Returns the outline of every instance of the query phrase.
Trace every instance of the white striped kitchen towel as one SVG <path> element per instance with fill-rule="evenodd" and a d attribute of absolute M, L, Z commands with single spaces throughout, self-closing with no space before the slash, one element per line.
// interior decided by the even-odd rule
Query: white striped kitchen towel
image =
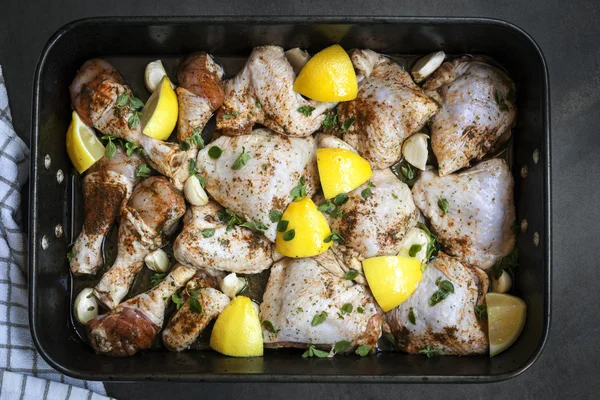
<path fill-rule="evenodd" d="M 7 94 L 1 67 L 0 68 L 0 263 L 0 400 L 24 399 L 31 400 L 61 399 L 107 399 L 105 388 L 101 382 L 90 382 L 73 379 L 62 375 L 47 364 L 38 353 L 32 341 L 29 328 L 26 271 L 26 238 L 22 231 L 21 220 L 20 188 L 27 182 L 29 163 L 29 150 L 13 129 Z"/>

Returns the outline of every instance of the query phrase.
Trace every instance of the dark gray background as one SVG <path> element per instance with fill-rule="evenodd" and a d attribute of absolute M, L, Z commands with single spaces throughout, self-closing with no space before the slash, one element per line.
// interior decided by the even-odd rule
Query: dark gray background
<path fill-rule="evenodd" d="M 0 63 L 4 70 L 15 127 L 18 133 L 28 141 L 30 126 L 33 73 L 40 53 L 47 39 L 62 25 L 82 17 L 118 15 L 337 15 L 463 16 L 499 18 L 512 22 L 530 33 L 541 47 L 548 61 L 551 84 L 551 108 L 553 220 L 553 291 L 552 326 L 547 346 L 538 362 L 520 377 L 496 384 L 449 385 L 255 384 L 204 383 L 192 384 L 145 383 L 135 384 L 106 384 L 109 394 L 119 398 L 167 399 L 174 398 L 285 398 L 289 400 L 321 397 L 330 399 L 449 398 L 600 398 L 600 295 L 597 272 L 600 268 L 596 253 L 600 235 L 600 153 L 600 2 L 554 0 L 492 1 L 467 1 L 414 0 L 410 2 L 350 0 L 317 1 L 307 0 L 275 1 L 267 5 L 260 1 L 215 0 L 203 2 L 196 0 L 85 1 L 79 0 L 56 0 L 39 4 L 34 0 L 0 0 Z"/>

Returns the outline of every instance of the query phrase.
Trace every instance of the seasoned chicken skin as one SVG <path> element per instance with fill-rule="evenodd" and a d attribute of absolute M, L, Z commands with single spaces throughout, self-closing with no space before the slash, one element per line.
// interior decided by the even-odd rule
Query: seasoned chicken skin
<path fill-rule="evenodd" d="M 391 166 L 401 158 L 401 150 L 403 141 L 423 127 L 429 118 L 437 111 L 438 107 L 413 81 L 409 74 L 399 65 L 372 50 L 352 50 L 350 55 L 359 80 L 359 88 L 357 98 L 351 101 L 340 103 L 338 107 L 338 131 L 349 145 L 357 149 L 360 155 L 369 160 L 375 169 L 383 169 Z"/>
<path fill-rule="evenodd" d="M 90 343 L 97 353 L 112 356 L 130 356 L 141 350 L 150 348 L 152 341 L 162 327 L 166 308 L 173 294 L 195 275 L 195 270 L 185 266 L 177 265 L 157 286 L 120 304 L 110 312 L 96 317 L 87 323 L 86 328 Z"/>
<path fill-rule="evenodd" d="M 217 115 L 217 128 L 229 135 L 244 135 L 250 133 L 254 124 L 258 123 L 264 125 L 278 133 L 294 137 L 307 137 L 319 129 L 325 117 L 325 112 L 334 107 L 337 103 L 326 103 L 306 99 L 292 89 L 296 74 L 284 53 L 284 49 L 278 46 L 260 46 L 254 48 L 243 69 L 232 79 L 225 81 L 225 97 L 223 105 Z M 306 110 L 307 115 L 301 111 Z"/>
<path fill-rule="evenodd" d="M 277 333 L 263 329 L 265 347 L 305 347 L 308 343 L 329 351 L 336 342 L 344 340 L 351 342 L 349 350 L 360 345 L 368 345 L 374 348 L 381 334 L 382 324 L 382 311 L 377 305 L 369 290 L 364 286 L 334 275 L 312 258 L 292 259 L 285 258 L 277 263 L 271 268 L 271 272 L 260 308 L 260 321 L 270 321 Z M 318 314 L 325 318 L 322 322 L 317 324 L 312 321 Z M 352 312 L 343 312 L 342 307 L 350 308 L 346 304 L 352 305 Z"/>
<path fill-rule="evenodd" d="M 477 320 L 475 307 L 483 302 L 488 286 L 488 279 L 486 274 L 474 268 L 466 267 L 456 259 L 441 253 L 430 262 L 416 291 L 401 305 L 386 313 L 385 318 L 395 338 L 398 349 L 411 353 L 417 353 L 428 345 L 443 350 L 444 354 L 454 355 L 488 354 L 488 340 L 484 323 Z M 436 304 L 430 306 L 430 299 L 440 288 L 438 283 L 446 280 L 452 283 L 455 293 L 449 293 L 447 297 Z M 409 316 L 411 309 L 415 319 L 415 325 L 410 321 Z"/>
<path fill-rule="evenodd" d="M 138 184 L 135 188 L 126 206 L 122 207 L 118 239 L 118 250 L 116 259 L 110 270 L 105 273 L 100 281 L 95 287 L 94 294 L 102 305 L 109 309 L 115 308 L 127 294 L 134 278 L 143 267 L 145 255 L 167 244 L 167 239 L 178 220 L 185 213 L 185 201 L 179 192 L 163 177 L 150 177 Z"/>
<path fill-rule="evenodd" d="M 118 217 L 121 207 L 128 199 L 137 180 L 135 176 L 135 170 L 142 162 L 141 157 L 134 153 L 129 158 L 121 147 L 117 147 L 116 153 L 112 158 L 104 157 L 91 167 L 83 178 L 83 189 L 85 218 L 82 230 L 75 242 L 72 251 L 73 256 L 70 261 L 71 271 L 75 274 L 96 274 L 103 262 L 102 255 L 102 245 L 104 238 Z"/>
<path fill-rule="evenodd" d="M 256 130 L 250 135 L 232 137 L 221 136 L 198 153 L 197 168 L 206 181 L 206 191 L 220 204 L 248 221 L 260 222 L 268 228 L 263 232 L 269 240 L 274 241 L 276 236 L 276 224 L 269 219 L 269 211 L 276 210 L 282 212 L 293 199 L 290 193 L 303 177 L 307 186 L 307 195 L 312 196 L 319 187 L 319 181 L 316 160 L 316 151 L 314 138 L 290 138 L 274 134 L 266 129 Z M 240 165 L 238 170 L 233 168 L 243 152 L 249 157 L 245 165 Z M 216 159 L 209 156 L 209 151 L 214 145 L 224 152 Z"/>
<path fill-rule="evenodd" d="M 273 262 L 272 257 L 272 244 L 261 235 L 241 226 L 233 226 L 228 230 L 228 223 L 219 221 L 217 214 L 223 208 L 211 201 L 203 206 L 190 206 L 183 219 L 184 226 L 173 245 L 174 256 L 181 263 L 198 268 L 209 268 L 216 270 L 240 273 L 258 273 L 270 267 Z"/>
<path fill-rule="evenodd" d="M 515 246 L 516 238 L 512 228 L 515 221 L 515 210 L 513 189 L 514 184 L 512 175 L 505 161 L 500 159 L 490 159 L 462 172 L 440 177 L 435 170 L 422 171 L 412 190 L 415 203 L 423 213 L 430 220 L 430 224 L 445 252 L 457 257 L 465 263 L 487 270 L 503 257 L 511 253 Z M 448 201 L 448 210 L 445 214 L 437 203 L 441 198 Z"/>
<path fill-rule="evenodd" d="M 472 160 L 479 160 L 508 140 L 516 119 L 515 92 L 515 83 L 500 69 L 478 60 L 464 57 L 443 63 L 424 84 L 425 93 L 438 101 L 441 105 L 440 111 L 432 118 L 431 131 L 431 144 L 439 165 L 439 174 L 443 176 L 468 166 Z"/>

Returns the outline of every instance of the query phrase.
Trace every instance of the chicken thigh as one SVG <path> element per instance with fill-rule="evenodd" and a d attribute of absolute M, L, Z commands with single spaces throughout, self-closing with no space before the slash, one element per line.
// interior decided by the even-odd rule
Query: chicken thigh
<path fill-rule="evenodd" d="M 388 168 L 400 159 L 403 141 L 423 127 L 429 118 L 437 111 L 438 107 L 413 81 L 409 74 L 399 65 L 387 58 L 371 50 L 354 50 L 349 52 L 359 80 L 358 96 L 355 100 L 341 103 L 338 107 L 338 131 L 349 145 L 358 150 L 359 154 L 371 162 L 374 169 Z"/>
<path fill-rule="evenodd" d="M 316 260 L 311 258 L 293 259 L 286 258 L 273 265 L 260 308 L 260 317 L 264 327 L 266 320 L 271 323 L 275 330 L 263 329 L 265 347 L 302 347 L 313 345 L 329 351 L 337 341 L 348 341 L 351 345 L 349 349 L 362 345 L 367 345 L 374 349 L 381 334 L 382 326 L 382 313 L 368 289 L 364 286 L 334 275 L 320 265 Z"/>
<path fill-rule="evenodd" d="M 232 137 L 222 136 L 198 153 L 197 168 L 206 181 L 206 190 L 217 202 L 248 221 L 265 224 L 264 235 L 273 242 L 276 236 L 276 223 L 270 220 L 269 215 L 270 211 L 275 210 L 282 212 L 293 199 L 289 192 L 300 183 L 302 176 L 307 187 L 307 195 L 312 196 L 319 187 L 319 181 L 316 160 L 316 151 L 314 138 L 290 138 L 274 134 L 266 129 L 256 130 L 250 135 Z M 218 158 L 211 158 L 210 151 L 214 146 L 223 151 Z"/>
<path fill-rule="evenodd" d="M 83 179 L 84 212 L 85 216 L 83 227 L 73 246 L 70 262 L 71 271 L 75 274 L 96 274 L 103 262 L 102 255 L 102 245 L 104 238 L 118 217 L 121 207 L 128 199 L 137 180 L 135 172 L 139 165 L 143 162 L 141 157 L 135 153 L 130 156 L 126 155 L 124 150 L 119 146 L 114 156 L 110 158 L 105 156 L 90 168 Z"/>
<path fill-rule="evenodd" d="M 516 118 L 515 93 L 515 83 L 500 69 L 478 60 L 464 57 L 443 63 L 423 85 L 425 92 L 441 104 L 441 109 L 433 118 L 430 126 L 432 147 L 439 164 L 439 174 L 443 176 L 468 166 L 472 160 L 479 160 L 508 140 Z"/>
<path fill-rule="evenodd" d="M 488 286 L 488 276 L 482 271 L 464 266 L 456 259 L 441 253 L 430 262 L 416 291 L 401 305 L 386 313 L 385 317 L 390 329 L 396 340 L 397 349 L 411 353 L 417 353 L 428 346 L 441 350 L 448 355 L 486 354 L 488 350 L 488 341 L 485 324 L 477 319 L 475 308 L 484 301 L 484 296 Z M 452 292 L 447 293 L 447 297 L 440 300 L 439 292 L 448 286 L 447 281 L 452 284 Z M 414 318 L 414 324 L 411 320 L 411 311 Z"/>
<path fill-rule="evenodd" d="M 166 308 L 173 294 L 195 275 L 195 270 L 185 266 L 177 265 L 157 286 L 124 302 L 108 313 L 96 317 L 87 323 L 86 328 L 91 345 L 97 353 L 113 356 L 130 356 L 141 350 L 150 348 L 153 340 L 162 327 Z"/>
<path fill-rule="evenodd" d="M 163 177 L 149 177 L 136 186 L 126 206 L 122 207 L 118 239 L 118 248 L 116 260 L 110 270 L 105 273 L 93 292 L 101 304 L 108 309 L 114 309 L 126 295 L 135 277 L 143 267 L 145 255 L 165 245 L 168 238 L 179 219 L 185 213 L 185 201 L 179 192 Z"/>
<path fill-rule="evenodd" d="M 259 273 L 272 265 L 272 244 L 265 238 L 245 227 L 237 226 L 228 226 L 228 222 L 220 221 L 217 213 L 224 209 L 212 201 L 203 206 L 190 206 L 183 219 L 184 226 L 173 245 L 174 256 L 181 263 L 198 268 L 209 268 L 216 270 L 240 273 Z"/>
<path fill-rule="evenodd" d="M 459 258 L 463 262 L 487 270 L 503 257 L 511 253 L 515 246 L 515 234 L 512 228 L 515 221 L 515 210 L 513 188 L 514 184 L 512 175 L 505 161 L 500 159 L 493 159 L 479 163 L 473 167 L 462 172 L 441 177 L 434 170 L 422 171 L 412 190 L 414 199 L 417 206 L 430 221 L 432 229 L 436 233 L 444 251 Z M 447 213 L 439 205 L 439 201 L 447 201 Z"/>
<path fill-rule="evenodd" d="M 249 134 L 254 124 L 259 123 L 264 125 L 278 133 L 294 137 L 306 137 L 318 130 L 326 117 L 325 112 L 334 107 L 337 103 L 326 103 L 306 99 L 292 89 L 296 75 L 292 66 L 286 57 L 283 48 L 276 46 L 260 46 L 254 48 L 244 68 L 232 79 L 225 81 L 225 97 L 223 105 L 217 115 L 217 127 L 230 135 L 242 135 Z"/>

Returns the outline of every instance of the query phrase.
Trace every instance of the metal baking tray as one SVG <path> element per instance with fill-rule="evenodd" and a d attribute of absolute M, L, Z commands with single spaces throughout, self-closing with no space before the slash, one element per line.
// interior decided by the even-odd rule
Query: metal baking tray
<path fill-rule="evenodd" d="M 498 20 L 475 18 L 329 17 L 117 17 L 80 20 L 64 26 L 50 39 L 42 53 L 35 75 L 33 110 L 30 195 L 29 280 L 30 323 L 33 339 L 40 353 L 49 364 L 66 375 L 89 380 L 256 381 L 322 382 L 492 382 L 514 377 L 529 368 L 538 358 L 547 339 L 550 325 L 551 257 L 549 94 L 547 66 L 540 49 L 529 35 L 514 25 Z M 230 358 L 211 351 L 191 351 L 180 353 L 153 351 L 122 359 L 96 355 L 77 333 L 72 323 L 70 305 L 73 285 L 66 258 L 67 248 L 82 226 L 82 211 L 76 181 L 65 147 L 65 133 L 70 121 L 70 104 L 68 86 L 83 62 L 91 57 L 105 57 L 114 63 L 134 90 L 143 90 L 143 68 L 148 60 L 160 58 L 173 65 L 182 56 L 197 50 L 205 50 L 224 60 L 243 60 L 256 45 L 275 44 L 288 48 L 299 46 L 313 52 L 337 42 L 345 48 L 365 48 L 406 58 L 439 50 L 452 54 L 475 54 L 491 57 L 506 69 L 516 82 L 518 94 L 518 119 L 514 134 L 511 165 L 514 176 L 517 219 L 521 231 L 517 239 L 521 265 L 516 271 L 516 292 L 528 305 L 527 323 L 519 339 L 509 350 L 493 358 L 477 356 L 427 358 L 420 355 L 386 352 L 362 358 L 351 356 L 328 359 L 302 359 L 298 350 L 267 350 L 264 357 L 246 359 Z"/>

